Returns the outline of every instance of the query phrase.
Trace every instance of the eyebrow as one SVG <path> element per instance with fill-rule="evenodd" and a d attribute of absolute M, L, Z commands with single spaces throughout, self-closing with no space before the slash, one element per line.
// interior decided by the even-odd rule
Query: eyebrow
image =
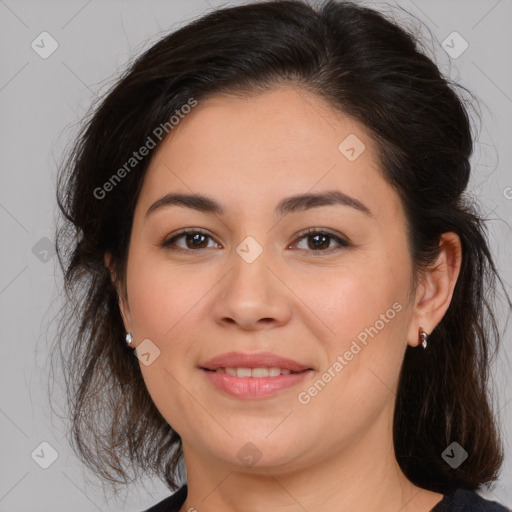
<path fill-rule="evenodd" d="M 293 213 L 307 210 L 313 208 L 334 205 L 339 205 L 351 207 L 371 217 L 373 216 L 372 211 L 360 201 L 337 190 L 333 190 L 320 193 L 309 193 L 292 196 L 284 199 L 276 206 L 275 210 L 278 215 L 283 216 L 289 213 Z M 192 209 L 200 212 L 221 215 L 225 215 L 225 208 L 219 203 L 211 198 L 198 194 L 168 193 L 150 206 L 146 213 L 145 218 L 156 211 L 166 207 L 175 206 L 180 206 Z"/>

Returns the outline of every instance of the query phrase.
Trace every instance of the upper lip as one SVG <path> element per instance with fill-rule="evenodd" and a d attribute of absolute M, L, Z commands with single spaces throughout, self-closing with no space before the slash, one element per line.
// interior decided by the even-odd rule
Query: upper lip
<path fill-rule="evenodd" d="M 215 357 L 201 364 L 201 368 L 211 370 L 215 370 L 219 368 L 269 368 L 274 367 L 282 369 L 287 369 L 294 372 L 300 372 L 306 370 L 312 369 L 311 367 L 301 364 L 296 361 L 280 356 L 270 352 L 246 353 L 236 352 L 229 352 Z"/>

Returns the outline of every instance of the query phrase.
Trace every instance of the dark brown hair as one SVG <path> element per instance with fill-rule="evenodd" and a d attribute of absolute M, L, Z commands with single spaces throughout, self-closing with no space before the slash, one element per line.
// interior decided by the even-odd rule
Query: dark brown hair
<path fill-rule="evenodd" d="M 422 52 L 417 38 L 376 11 L 348 2 L 329 1 L 315 8 L 299 0 L 259 2 L 217 10 L 164 37 L 134 61 L 90 116 L 60 171 L 57 196 L 63 219 L 57 231 L 57 251 L 65 278 L 68 307 L 63 315 L 56 346 L 63 364 L 72 424 L 72 445 L 88 466 L 112 483 L 129 482 L 144 473 L 158 475 L 174 490 L 179 484 L 175 472 L 182 450 L 180 437 L 159 413 L 145 386 L 136 356 L 125 344 L 116 288 L 104 263 L 104 253 L 111 253 L 119 284 L 123 284 L 134 209 L 153 150 L 103 194 L 97 193 L 163 123 L 192 98 L 199 102 L 217 93 L 248 94 L 287 83 L 311 92 L 364 125 L 376 139 L 384 177 L 398 193 L 405 207 L 411 258 L 418 276 L 438 255 L 440 235 L 451 230 L 459 235 L 462 245 L 462 267 L 448 311 L 432 333 L 427 351 L 407 349 L 401 371 L 394 420 L 394 440 L 397 460 L 406 476 L 419 487 L 443 493 L 458 487 L 475 489 L 496 479 L 504 456 L 488 387 L 490 363 L 499 343 L 500 333 L 493 312 L 497 274 L 486 238 L 484 225 L 466 191 L 473 147 L 472 123 L 456 84 L 442 76 L 434 61 Z M 470 454 L 468 460 L 453 470 L 440 455 L 455 440 Z"/>

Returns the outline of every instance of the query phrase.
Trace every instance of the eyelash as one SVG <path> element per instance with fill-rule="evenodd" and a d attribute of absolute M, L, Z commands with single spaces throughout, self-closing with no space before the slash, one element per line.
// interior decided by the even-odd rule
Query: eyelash
<path fill-rule="evenodd" d="M 340 247 L 334 248 L 313 250 L 299 249 L 319 256 L 329 254 L 341 249 L 350 247 L 351 245 L 348 241 L 327 230 L 319 228 L 308 228 L 299 235 L 297 242 L 312 235 L 325 235 L 338 242 Z M 186 253 L 203 251 L 209 248 L 191 249 L 185 249 L 172 245 L 179 239 L 187 235 L 201 234 L 213 239 L 208 233 L 198 229 L 194 230 L 183 230 L 175 234 L 170 238 L 165 240 L 158 245 L 162 248 L 178 253 Z"/>

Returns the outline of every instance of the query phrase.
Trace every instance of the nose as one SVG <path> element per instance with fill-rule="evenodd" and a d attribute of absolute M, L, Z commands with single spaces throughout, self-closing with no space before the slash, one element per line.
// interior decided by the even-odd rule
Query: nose
<path fill-rule="evenodd" d="M 269 260 L 265 251 L 251 263 L 234 251 L 231 269 L 217 288 L 217 294 L 214 299 L 214 313 L 216 322 L 225 326 L 247 330 L 259 330 L 273 328 L 284 325 L 290 320 L 292 304 L 291 293 L 285 284 L 284 273 L 279 271 L 279 266 Z"/>

